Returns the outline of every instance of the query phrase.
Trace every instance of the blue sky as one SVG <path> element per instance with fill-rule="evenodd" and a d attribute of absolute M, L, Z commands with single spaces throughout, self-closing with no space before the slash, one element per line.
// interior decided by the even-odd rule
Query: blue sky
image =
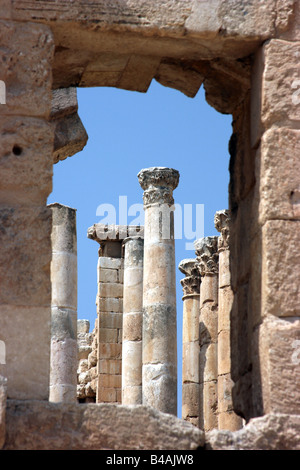
<path fill-rule="evenodd" d="M 196 215 L 196 205 L 203 205 L 204 213 L 204 226 L 201 231 L 204 236 L 217 235 L 213 220 L 215 211 L 228 208 L 229 159 L 228 142 L 232 131 L 230 115 L 221 115 L 205 102 L 203 86 L 192 100 L 178 91 L 164 87 L 153 80 L 147 94 L 109 88 L 92 88 L 78 89 L 79 114 L 89 136 L 87 146 L 76 155 L 54 165 L 53 190 L 48 199 L 48 203 L 58 202 L 77 209 L 78 277 L 78 319 L 89 319 L 93 330 L 96 314 L 97 268 L 98 244 L 87 238 L 87 228 L 104 218 L 96 215 L 98 206 L 102 204 L 112 204 L 116 210 L 118 224 L 119 220 L 119 201 L 126 199 L 128 208 L 134 204 L 142 204 L 143 191 L 138 182 L 137 175 L 140 169 L 155 166 L 163 166 L 175 168 L 180 172 L 180 182 L 174 193 L 175 202 L 183 209 L 185 204 L 189 206 L 192 216 L 190 230 L 195 232 L 201 221 Z M 182 291 L 180 280 L 183 276 L 177 268 L 182 259 L 195 257 L 194 251 L 186 250 L 186 242 L 191 243 L 190 236 L 183 228 L 183 238 L 176 240 L 175 247 L 176 253 L 178 356 L 179 365 L 178 370 L 178 412 L 180 417 L 181 387 Z M 127 215 L 129 224 L 135 217 Z M 184 238 L 185 233 L 189 239 Z"/>

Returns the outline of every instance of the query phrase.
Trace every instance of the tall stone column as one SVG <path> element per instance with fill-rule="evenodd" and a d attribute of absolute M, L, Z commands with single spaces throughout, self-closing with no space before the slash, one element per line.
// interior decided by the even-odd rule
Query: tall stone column
<path fill-rule="evenodd" d="M 200 408 L 199 427 L 205 431 L 209 431 L 218 428 L 218 398 L 217 394 L 218 372 L 217 344 L 218 334 L 218 236 L 207 237 L 196 240 L 195 247 L 201 277 L 200 298 L 199 335 L 200 357 Z"/>
<path fill-rule="evenodd" d="M 126 238 L 123 242 L 124 251 L 123 308 L 123 330 L 122 353 L 122 404 L 127 405 L 142 404 L 142 333 L 143 313 L 142 309 L 143 305 L 143 258 L 144 242 L 143 238 L 136 236 Z"/>
<path fill-rule="evenodd" d="M 199 421 L 199 396 L 200 392 L 199 387 L 199 313 L 200 291 L 200 277 L 196 259 L 183 259 L 179 265 L 179 270 L 187 276 L 180 281 L 183 288 L 183 352 L 182 375 L 182 418 L 190 422 L 198 427 Z"/>
<path fill-rule="evenodd" d="M 177 415 L 177 353 L 176 302 L 175 249 L 174 236 L 174 207 L 173 190 L 177 187 L 179 180 L 179 172 L 173 169 L 161 167 L 152 167 L 154 168 L 143 169 L 138 175 L 139 182 L 144 191 L 145 224 L 144 229 L 144 273 L 143 296 L 143 404 L 152 406 L 163 412 Z"/>
<path fill-rule="evenodd" d="M 233 292 L 231 286 L 229 239 L 229 222 L 230 218 L 228 209 L 216 212 L 214 219 L 215 227 L 221 234 L 218 239 L 219 267 L 219 279 L 218 318 L 218 428 L 234 431 L 242 428 L 242 418 L 237 415 L 233 409 L 232 392 L 233 382 L 231 376 L 231 352 L 230 329 L 230 314 L 233 302 Z"/>
<path fill-rule="evenodd" d="M 60 204 L 56 203 L 49 205 L 52 211 L 52 254 L 51 271 L 52 293 L 51 336 L 50 365 L 50 387 L 49 402 L 75 402 L 77 398 L 77 367 L 78 363 L 77 352 L 77 246 L 76 223 L 76 210 Z"/>

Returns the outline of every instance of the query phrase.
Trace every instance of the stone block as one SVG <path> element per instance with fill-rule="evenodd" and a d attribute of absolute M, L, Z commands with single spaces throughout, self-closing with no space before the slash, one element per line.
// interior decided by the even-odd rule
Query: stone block
<path fill-rule="evenodd" d="M 122 328 L 123 319 L 123 315 L 122 313 L 110 312 L 102 312 L 100 315 L 100 329 L 105 328 L 118 329 Z"/>
<path fill-rule="evenodd" d="M 122 345 L 117 343 L 100 343 L 99 346 L 99 359 L 121 359 L 122 355 Z"/>
<path fill-rule="evenodd" d="M 186 96 L 190 97 L 194 97 L 197 93 L 203 82 L 204 76 L 199 73 L 191 67 L 182 65 L 180 62 L 168 60 L 163 60 L 160 65 L 156 73 L 155 78 L 159 83 L 170 88 L 174 88 L 183 92 Z"/>
<path fill-rule="evenodd" d="M 204 347 L 200 348 L 200 356 L 199 361 L 200 365 L 199 378 L 199 383 L 207 382 L 216 381 L 218 372 L 217 369 L 217 343 L 212 343 Z"/>
<path fill-rule="evenodd" d="M 273 36 L 274 32 L 274 24 L 276 9 L 276 4 L 275 0 L 265 0 L 262 2 L 259 0 L 255 0 L 251 2 L 247 1 L 225 0 L 227 1 L 220 1 L 217 12 L 218 17 L 221 19 L 221 26 L 220 30 L 224 36 L 234 36 L 251 38 L 252 37 L 260 37 L 260 40 L 267 39 Z"/>
<path fill-rule="evenodd" d="M 123 387 L 132 386 L 142 385 L 142 341 L 126 341 L 123 343 L 122 356 L 122 373 Z"/>
<path fill-rule="evenodd" d="M 0 270 L 1 284 L 0 303 L 23 306 L 27 305 L 32 306 L 50 306 L 51 300 L 50 270 L 51 254 L 51 244 L 50 240 L 51 226 L 51 211 L 46 207 L 8 207 L 6 208 L 2 206 L 0 213 L 0 223 L 1 227 L 0 240 L 1 249 L 0 254 Z"/>
<path fill-rule="evenodd" d="M 99 334 L 99 343 L 117 343 L 118 339 L 118 330 L 114 328 L 102 328 L 100 325 Z"/>
<path fill-rule="evenodd" d="M 99 293 L 101 297 L 106 298 L 114 298 L 118 299 L 123 297 L 123 285 L 118 283 L 100 283 L 99 288 Z"/>
<path fill-rule="evenodd" d="M 234 296 L 232 289 L 229 287 L 225 287 L 219 290 L 218 307 L 218 331 L 229 330 L 230 328 L 230 314 L 232 306 L 233 300 L 233 294 Z"/>
<path fill-rule="evenodd" d="M 46 203 L 47 198 L 52 189 L 52 166 L 53 132 L 49 123 L 42 119 L 17 116 L 0 116 L 0 133 L 1 137 L 0 160 L 0 169 L 1 175 L 0 192 L 1 200 L 10 204 L 41 204 Z"/>
<path fill-rule="evenodd" d="M 98 391 L 97 402 L 100 403 L 115 403 L 117 400 L 116 388 L 107 388 L 101 387 L 100 377 L 99 375 Z"/>
<path fill-rule="evenodd" d="M 182 339 L 183 343 L 187 343 L 193 341 L 199 341 L 199 313 L 200 315 L 199 306 L 199 296 L 195 297 L 185 298 L 183 302 L 183 310 L 184 308 L 183 317 L 183 328 Z"/>
<path fill-rule="evenodd" d="M 281 30 L 280 38 L 293 41 L 300 40 L 300 30 L 299 26 L 300 22 L 300 6 L 298 0 L 279 0 L 279 3 L 277 3 L 277 13 L 276 24 Z"/>
<path fill-rule="evenodd" d="M 231 285 L 230 261 L 230 255 L 229 250 L 224 250 L 219 253 L 219 288 L 222 288 L 227 287 Z"/>
<path fill-rule="evenodd" d="M 140 386 L 130 386 L 122 390 L 122 405 L 142 404 L 142 387 Z"/>
<path fill-rule="evenodd" d="M 161 304 L 159 304 L 144 309 L 143 322 L 143 364 L 149 364 L 153 363 L 160 364 L 173 364 L 177 354 L 176 335 L 176 307 Z M 168 331 L 168 335 L 166 335 L 166 331 Z"/>
<path fill-rule="evenodd" d="M 73 385 L 73 399 L 76 395 L 76 377 L 78 364 L 77 355 L 77 343 L 75 339 L 70 338 L 66 338 L 62 341 L 55 339 L 51 339 L 51 385 Z"/>
<path fill-rule="evenodd" d="M 99 374 L 107 374 L 111 375 L 112 374 L 114 375 L 121 374 L 121 368 L 122 364 L 120 359 L 100 359 L 98 362 L 98 370 Z"/>
<path fill-rule="evenodd" d="M 1 79 L 6 83 L 6 102 L 5 106 L 1 106 L 1 113 L 6 114 L 13 114 L 17 115 L 47 117 L 50 112 L 51 106 L 52 62 L 54 47 L 52 32 L 48 26 L 40 24 L 15 22 L 0 20 L 0 41 L 2 48 L 0 55 L 1 69 Z"/>
<path fill-rule="evenodd" d="M 137 267 L 135 268 L 126 268 L 125 272 L 124 283 L 124 294 L 123 298 L 124 312 L 139 312 L 142 310 L 143 300 L 143 270 Z"/>
<path fill-rule="evenodd" d="M 232 395 L 232 391 L 233 383 L 229 373 L 224 375 L 219 375 L 218 378 L 218 413 L 223 413 L 233 411 Z"/>
<path fill-rule="evenodd" d="M 185 383 L 182 387 L 182 418 L 187 420 L 187 417 L 198 417 L 200 412 L 199 407 L 199 395 L 200 391 L 199 388 L 199 384 L 193 383 Z"/>
<path fill-rule="evenodd" d="M 262 122 L 265 128 L 271 127 L 271 124 L 295 121 L 299 122 L 300 118 L 299 93 L 300 86 L 299 77 L 299 64 L 300 42 L 290 42 L 277 39 L 273 39 L 264 46 L 264 71 L 262 79 L 262 95 L 261 114 Z"/>
<path fill-rule="evenodd" d="M 26 400 L 30 399 L 43 400 L 48 400 L 49 392 L 50 353 L 51 312 L 49 303 L 49 307 L 45 307 L 38 305 L 34 306 L 16 305 L 6 305 L 2 304 L 0 308 L 0 322 L 1 340 L 5 342 L 6 348 L 6 355 L 7 395 L 9 399 L 15 399 Z"/>
<path fill-rule="evenodd" d="M 206 274 L 202 279 L 202 281 L 200 287 L 200 309 L 207 302 L 213 302 L 217 303 L 218 295 L 218 275 L 214 275 Z"/>
<path fill-rule="evenodd" d="M 256 159 L 257 195 L 259 198 L 259 219 L 261 224 L 272 219 L 295 219 L 300 217 L 300 163 L 298 157 L 300 153 L 300 131 L 291 129 L 281 128 L 276 128 L 267 130 L 262 136 L 260 148 L 257 153 Z"/>
<path fill-rule="evenodd" d="M 184 343 L 182 347 L 182 359 L 183 363 L 182 368 L 182 382 L 190 382 L 199 383 L 199 346 L 198 342 L 193 342 L 191 343 Z"/>
<path fill-rule="evenodd" d="M 140 341 L 142 338 L 142 324 L 143 320 L 142 313 L 124 313 L 123 316 L 123 341 L 131 340 L 132 341 Z"/>
<path fill-rule="evenodd" d="M 51 333 L 52 339 L 56 338 L 56 340 L 61 341 L 67 338 L 75 339 L 79 349 L 81 344 L 77 334 L 77 314 L 76 310 L 54 307 L 53 305 L 51 308 Z"/>
<path fill-rule="evenodd" d="M 208 303 L 202 307 L 200 311 L 199 326 L 199 342 L 200 346 L 213 342 L 217 342 L 218 332 L 218 309 L 216 306 L 212 306 Z"/>
<path fill-rule="evenodd" d="M 123 310 L 122 311 L 122 306 L 120 300 L 122 299 L 112 298 L 108 298 L 98 297 L 98 313 L 107 312 L 121 313 Z"/>
<path fill-rule="evenodd" d="M 119 374 L 99 374 L 99 382 L 98 382 L 101 388 L 107 389 L 111 389 L 120 388 L 121 386 L 122 376 Z M 101 393 L 100 391 L 100 395 L 101 397 Z"/>
<path fill-rule="evenodd" d="M 164 410 L 164 413 L 175 414 L 177 413 L 177 377 L 176 368 L 171 364 L 166 364 L 158 363 L 156 364 L 143 364 L 142 374 L 143 386 L 143 403 L 153 407 L 159 410 Z"/>
<path fill-rule="evenodd" d="M 271 220 L 266 222 L 262 230 L 262 315 L 272 314 L 279 317 L 290 316 L 299 316 L 300 312 L 300 300 L 299 277 L 300 255 L 299 249 L 300 237 L 300 221 L 286 220 Z"/>
<path fill-rule="evenodd" d="M 52 293 L 51 302 L 53 306 L 60 306 L 66 308 L 77 309 L 77 287 L 76 283 L 77 275 L 77 254 L 58 252 L 52 252 L 51 271 Z"/>
<path fill-rule="evenodd" d="M 258 332 L 261 377 L 262 385 L 264 413 L 286 413 L 290 415 L 299 414 L 300 398 L 300 392 L 299 388 L 300 378 L 300 321 L 299 317 L 293 318 L 277 318 L 270 316 L 265 319 Z"/>
<path fill-rule="evenodd" d="M 117 283 L 118 281 L 118 270 L 116 269 L 109 269 L 101 268 L 99 271 L 99 281 L 102 283 Z"/>
<path fill-rule="evenodd" d="M 103 257 L 99 257 L 98 262 L 98 266 L 101 270 L 101 268 L 110 269 L 120 269 L 122 266 L 123 268 L 123 259 L 119 258 Z"/>
<path fill-rule="evenodd" d="M 217 429 L 218 425 L 217 406 L 218 406 L 217 395 L 217 384 L 214 380 L 203 384 L 203 406 L 204 428 L 205 431 L 209 431 L 213 429 Z"/>
<path fill-rule="evenodd" d="M 197 36 L 201 35 L 205 35 L 206 38 L 210 37 L 212 38 L 216 36 L 220 30 L 222 26 L 222 17 L 217 13 L 221 3 L 221 0 L 200 1 L 192 0 L 192 6 L 191 13 L 188 17 L 185 23 L 186 30 L 188 35 Z"/>
<path fill-rule="evenodd" d="M 145 57 L 133 54 L 129 59 L 124 70 L 120 76 L 117 82 L 116 86 L 123 89 L 127 90 L 143 92 L 147 91 L 151 83 L 152 79 L 156 72 L 158 68 L 160 62 L 160 58 L 155 56 L 151 57 Z"/>
<path fill-rule="evenodd" d="M 230 345 L 230 330 L 224 330 L 219 333 L 218 338 L 218 374 L 225 374 L 230 373 L 231 369 Z"/>

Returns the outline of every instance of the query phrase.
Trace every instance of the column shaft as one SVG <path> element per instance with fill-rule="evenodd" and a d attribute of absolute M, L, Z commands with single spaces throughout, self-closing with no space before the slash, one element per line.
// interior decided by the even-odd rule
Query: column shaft
<path fill-rule="evenodd" d="M 218 428 L 218 419 L 217 414 L 218 408 L 217 387 L 218 371 L 217 342 L 218 320 L 218 264 L 217 241 L 218 237 L 206 237 L 195 241 L 196 254 L 198 258 L 201 278 L 200 299 L 199 334 L 200 358 L 200 406 L 199 427 L 205 431 L 209 431 Z"/>
<path fill-rule="evenodd" d="M 122 353 L 122 404 L 127 405 L 142 404 L 142 326 L 143 314 L 142 310 L 143 302 L 143 249 L 144 245 L 142 237 L 132 237 L 125 239 L 123 243 L 124 249 L 124 277 L 123 300 L 123 330 Z"/>
<path fill-rule="evenodd" d="M 50 374 L 50 388 L 49 401 L 56 402 L 74 402 L 77 398 L 77 366 L 78 362 L 77 349 L 77 248 L 76 225 L 76 210 L 59 204 L 52 204 L 49 206 L 52 210 L 52 254 L 51 271 L 52 293 L 51 335 Z"/>
<path fill-rule="evenodd" d="M 179 265 L 179 269 L 187 276 L 181 282 L 183 289 L 183 352 L 182 375 L 182 418 L 190 422 L 196 426 L 199 424 L 199 397 L 200 393 L 199 386 L 199 312 L 200 290 L 200 277 L 198 271 L 197 264 L 195 259 L 185 259 Z"/>
<path fill-rule="evenodd" d="M 216 212 L 214 221 L 216 229 L 221 233 L 218 240 L 219 266 L 219 272 L 218 331 L 218 428 L 233 431 L 240 429 L 242 426 L 242 418 L 237 415 L 233 409 L 232 392 L 233 382 L 231 376 L 231 355 L 230 332 L 230 314 L 233 302 L 233 292 L 231 286 L 231 278 L 229 260 L 229 211 L 224 210 Z"/>
<path fill-rule="evenodd" d="M 172 192 L 178 186 L 179 174 L 176 170 L 158 167 L 143 170 L 138 174 L 139 181 L 144 191 L 145 224 L 144 231 L 144 272 L 143 295 L 143 404 L 152 406 L 163 412 L 177 415 L 177 348 L 175 261 L 174 226 L 173 212 L 174 204 Z"/>

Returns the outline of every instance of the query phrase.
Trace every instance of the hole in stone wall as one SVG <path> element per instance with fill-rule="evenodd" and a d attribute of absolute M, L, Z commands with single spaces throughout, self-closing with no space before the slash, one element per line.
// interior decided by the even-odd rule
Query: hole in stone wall
<path fill-rule="evenodd" d="M 196 205 L 204 205 L 204 228 L 202 236 L 219 235 L 214 226 L 214 215 L 216 211 L 228 208 L 229 159 L 228 144 L 232 131 L 232 116 L 222 115 L 206 103 L 203 87 L 192 100 L 176 90 L 164 87 L 153 81 L 146 94 L 110 88 L 93 88 L 78 89 L 78 113 L 90 137 L 83 151 L 54 165 L 53 191 L 47 203 L 58 202 L 77 209 L 78 277 L 78 319 L 89 319 L 92 331 L 96 316 L 96 308 L 98 243 L 87 239 L 87 229 L 102 218 L 95 214 L 99 205 L 110 204 L 115 208 L 117 224 L 131 223 L 135 217 L 136 204 L 142 204 L 142 190 L 138 182 L 137 173 L 143 168 L 154 166 L 165 166 L 177 169 L 180 173 L 179 187 L 174 191 L 175 201 L 183 211 L 182 239 L 176 239 L 176 274 L 178 330 L 178 416 L 181 416 L 182 294 L 180 280 L 183 276 L 177 268 L 182 259 L 195 257 L 194 250 L 186 250 L 186 243 L 196 230 Z"/>
<path fill-rule="evenodd" d="M 13 155 L 20 156 L 22 153 L 23 149 L 18 145 L 14 145 L 12 151 L 15 154 Z"/>

